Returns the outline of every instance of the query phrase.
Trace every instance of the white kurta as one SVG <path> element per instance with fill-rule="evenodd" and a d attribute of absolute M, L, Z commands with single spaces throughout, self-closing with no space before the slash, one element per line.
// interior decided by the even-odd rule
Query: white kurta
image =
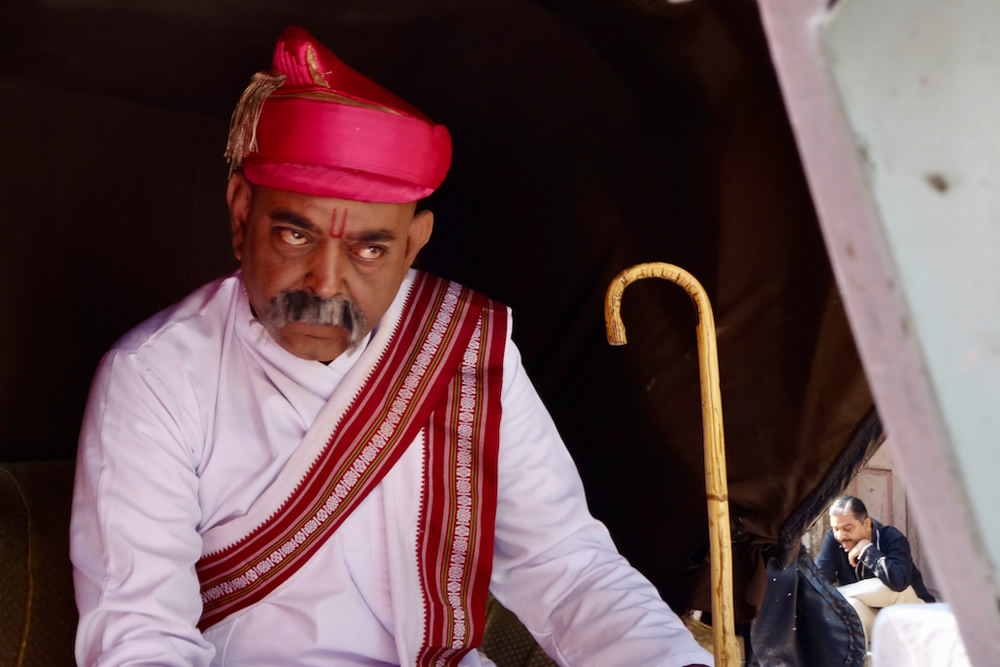
<path fill-rule="evenodd" d="M 354 391 L 340 382 L 365 351 L 361 348 L 326 365 L 297 358 L 278 346 L 253 317 L 238 273 L 204 287 L 123 337 L 102 360 L 93 384 L 82 427 L 71 531 L 71 551 L 80 617 L 76 658 L 82 665 L 355 665 L 410 664 L 419 647 L 423 609 L 416 582 L 415 527 L 419 510 L 423 439 L 418 440 L 311 561 L 265 600 L 231 616 L 202 634 L 195 628 L 202 606 L 194 567 L 204 548 L 202 535 L 244 517 L 290 459 L 311 424 L 335 390 Z M 648 582 L 617 553 L 604 526 L 589 515 L 579 476 L 552 422 L 524 372 L 508 331 L 503 380 L 498 502 L 491 590 L 500 602 L 516 613 L 550 656 L 564 665 L 677 665 L 712 662 Z M 413 275 L 402 286 L 389 314 L 401 308 Z M 473 651 L 462 664 L 479 666 L 481 658 Z"/>

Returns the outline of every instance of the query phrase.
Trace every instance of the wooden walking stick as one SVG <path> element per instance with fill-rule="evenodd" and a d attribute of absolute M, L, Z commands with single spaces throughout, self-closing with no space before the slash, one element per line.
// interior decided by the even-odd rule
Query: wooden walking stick
<path fill-rule="evenodd" d="M 626 287 L 634 281 L 651 277 L 663 278 L 675 282 L 686 290 L 694 302 L 698 314 L 697 335 L 701 386 L 706 488 L 708 503 L 712 596 L 712 630 L 715 659 L 717 667 L 738 667 L 741 661 L 739 648 L 735 638 L 732 575 L 732 555 L 722 414 L 715 326 L 710 303 L 704 288 L 692 275 L 682 268 L 666 263 L 643 263 L 624 270 L 609 284 L 605 300 L 605 318 L 609 344 L 618 346 L 627 344 L 625 328 L 620 315 L 621 300 Z"/>

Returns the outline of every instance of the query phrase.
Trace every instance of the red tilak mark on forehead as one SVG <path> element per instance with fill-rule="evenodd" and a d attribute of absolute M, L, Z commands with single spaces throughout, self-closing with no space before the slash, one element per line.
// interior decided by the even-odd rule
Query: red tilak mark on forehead
<path fill-rule="evenodd" d="M 348 211 L 345 207 L 339 225 L 337 219 L 338 208 L 334 208 L 331 220 L 330 236 L 334 238 L 341 238 L 344 234 Z"/>

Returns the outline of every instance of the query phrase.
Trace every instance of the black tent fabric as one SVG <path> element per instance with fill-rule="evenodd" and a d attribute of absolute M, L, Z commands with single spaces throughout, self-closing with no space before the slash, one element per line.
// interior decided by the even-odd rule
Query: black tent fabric
<path fill-rule="evenodd" d="M 302 24 L 352 66 L 421 108 L 452 131 L 456 156 L 446 184 L 424 204 L 436 212 L 435 235 L 419 261 L 424 268 L 462 282 L 512 306 L 522 357 L 580 469 L 594 514 L 606 522 L 622 552 L 655 583 L 673 607 L 709 609 L 706 520 L 694 310 L 681 289 L 649 280 L 628 288 L 622 309 L 631 344 L 611 349 L 604 339 L 602 296 L 612 276 L 633 263 L 664 260 L 688 268 L 710 290 L 718 329 L 736 559 L 738 620 L 750 621 L 763 595 L 763 547 L 796 543 L 803 509 L 861 459 L 841 453 L 868 448 L 874 407 L 830 270 L 753 1 L 699 0 L 680 4 L 618 0 L 362 0 L 229 3 L 221 0 L 15 0 L 0 20 L 0 267 L 5 325 L 0 328 L 0 459 L 71 459 L 90 376 L 101 354 L 130 327 L 217 275 L 233 270 L 223 195 L 227 168 L 222 158 L 229 112 L 254 71 L 267 68 L 275 37 L 288 24 Z"/>

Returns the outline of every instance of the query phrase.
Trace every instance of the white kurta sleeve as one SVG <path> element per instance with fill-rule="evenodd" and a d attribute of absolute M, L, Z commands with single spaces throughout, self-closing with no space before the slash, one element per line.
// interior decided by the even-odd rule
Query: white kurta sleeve
<path fill-rule="evenodd" d="M 618 553 L 605 526 L 590 515 L 579 474 L 552 421 L 521 365 L 519 352 L 508 337 L 503 387 L 498 501 L 491 591 L 502 604 L 515 613 L 551 658 L 563 665 L 608 667 L 616 665 L 678 667 L 694 664 L 713 665 L 711 655 L 699 646 L 674 612 L 661 600 L 654 586 Z"/>
<path fill-rule="evenodd" d="M 197 418 L 155 372 L 129 352 L 112 351 L 102 362 L 94 381 L 81 432 L 71 526 L 71 555 L 80 618 L 76 642 L 76 657 L 79 665 L 208 665 L 215 650 L 195 628 L 202 609 L 194 566 L 201 552 L 196 454 L 190 443 L 199 441 Z"/>

